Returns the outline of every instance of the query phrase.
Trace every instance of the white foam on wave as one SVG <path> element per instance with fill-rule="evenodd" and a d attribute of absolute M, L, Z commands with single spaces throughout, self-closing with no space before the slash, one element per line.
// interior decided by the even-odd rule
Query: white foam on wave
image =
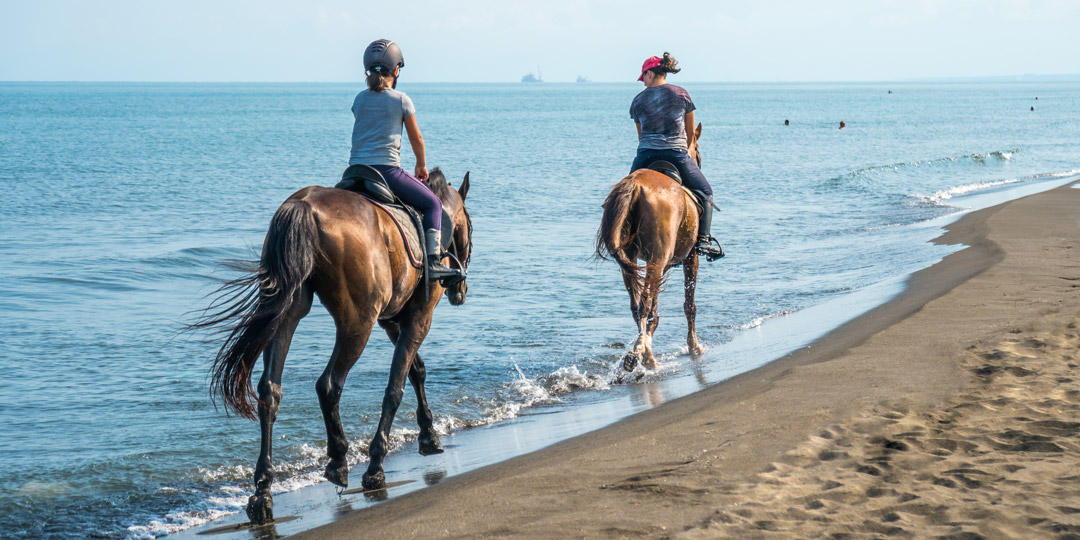
<path fill-rule="evenodd" d="M 508 384 L 508 396 L 500 400 L 492 399 L 492 406 L 487 410 L 481 423 L 487 424 L 510 419 L 517 417 L 522 409 L 528 408 L 538 404 L 549 403 L 557 403 L 561 400 L 550 392 L 535 379 L 529 379 L 515 362 L 514 367 L 517 372 L 518 377 Z"/>
<path fill-rule="evenodd" d="M 126 539 L 133 540 L 151 539 L 176 533 L 211 522 L 242 511 L 251 493 L 234 486 L 224 486 L 215 493 L 207 497 L 193 509 L 181 510 L 168 513 L 157 519 L 153 519 L 147 524 L 128 527 Z"/>
<path fill-rule="evenodd" d="M 922 201 L 934 204 L 942 204 L 942 201 L 950 199 L 954 196 L 966 194 L 975 191 L 987 189 L 1005 185 L 1017 183 L 1023 181 L 1020 179 L 1009 179 L 1005 180 L 982 182 L 952 187 L 947 189 L 938 191 L 931 195 L 926 195 L 916 194 L 915 197 Z"/>
<path fill-rule="evenodd" d="M 765 322 L 770 319 L 789 315 L 795 313 L 796 310 L 792 309 L 790 310 L 782 310 L 757 317 L 745 324 L 736 327 L 736 330 L 748 330 L 760 327 Z"/>
<path fill-rule="evenodd" d="M 617 384 L 640 384 L 656 382 L 664 378 L 670 373 L 678 371 L 680 365 L 678 358 L 689 353 L 689 349 L 686 345 L 673 352 L 661 354 L 654 354 L 657 366 L 653 369 L 649 369 L 639 362 L 631 372 L 625 372 L 622 361 L 613 363 L 610 368 L 609 379 Z"/>
<path fill-rule="evenodd" d="M 895 171 L 909 167 L 920 167 L 945 163 L 953 163 L 968 160 L 974 161 L 981 164 L 990 158 L 996 158 L 1002 161 L 1009 161 L 1014 154 L 1020 151 L 1019 149 L 1011 149 L 1009 150 L 993 151 L 930 159 L 871 166 L 849 172 L 844 176 L 855 177 L 885 171 Z"/>
<path fill-rule="evenodd" d="M 580 371 L 576 365 L 560 368 L 551 374 L 544 377 L 546 385 L 554 395 L 560 395 L 583 389 L 605 390 L 609 389 L 609 385 L 600 377 L 595 375 Z"/>
<path fill-rule="evenodd" d="M 1080 169 L 1072 169 L 1074 170 L 1059 172 L 1051 173 L 1047 173 L 1043 175 L 1037 175 L 1036 178 L 1061 178 L 1080 175 Z"/>
<path fill-rule="evenodd" d="M 912 196 L 925 203 L 936 205 L 947 205 L 943 202 L 955 196 L 963 195 L 972 192 L 1028 181 L 1035 181 L 1056 178 L 1062 178 L 1080 175 L 1080 168 L 1072 170 L 1037 174 L 1021 178 L 982 182 L 958 186 L 939 191 L 931 195 L 916 194 Z"/>
<path fill-rule="evenodd" d="M 191 507 L 166 513 L 162 516 L 150 519 L 146 524 L 130 526 L 126 538 L 132 540 L 150 539 L 176 533 L 214 521 L 243 511 L 253 491 L 237 486 L 238 482 L 250 482 L 255 468 L 245 465 L 221 466 L 216 469 L 200 469 L 201 479 L 207 483 L 231 482 L 216 488 L 200 502 Z M 294 491 L 324 482 L 323 471 L 327 459 L 325 448 L 304 443 L 292 451 L 295 455 L 275 461 L 275 480 L 272 493 L 277 494 Z M 351 468 L 369 460 L 365 453 L 371 438 L 357 438 L 350 441 L 347 457 Z M 396 428 L 391 431 L 388 440 L 388 448 L 391 453 L 418 437 L 419 430 L 404 428 Z M 441 427 L 436 421 L 436 429 L 443 427 L 448 433 L 455 420 L 443 418 Z M 188 489 L 191 493 L 199 495 L 206 493 L 206 488 Z M 162 487 L 162 493 L 184 491 L 173 487 Z"/>
<path fill-rule="evenodd" d="M 491 405 L 485 412 L 484 417 L 476 421 L 464 423 L 468 427 L 489 424 L 518 417 L 521 411 L 538 405 L 560 403 L 560 396 L 579 390 L 606 390 L 611 387 L 601 376 L 583 371 L 576 365 L 562 367 L 548 374 L 530 378 L 515 363 L 517 377 L 506 385 L 504 394 L 490 401 Z"/>

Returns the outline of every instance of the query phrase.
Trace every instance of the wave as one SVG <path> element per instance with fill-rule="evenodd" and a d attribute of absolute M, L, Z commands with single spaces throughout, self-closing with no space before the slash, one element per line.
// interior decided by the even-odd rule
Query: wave
<path fill-rule="evenodd" d="M 744 325 L 740 325 L 735 327 L 736 330 L 748 330 L 760 327 L 765 322 L 770 319 L 789 315 L 793 314 L 797 310 L 792 309 L 788 310 L 782 310 L 757 317 Z"/>
<path fill-rule="evenodd" d="M 931 195 L 915 194 L 910 196 L 924 203 L 939 206 L 945 206 L 944 201 L 948 200 L 955 196 L 967 194 L 975 191 L 979 191 L 1017 183 L 1036 181 L 1080 175 L 1080 169 L 1072 169 L 1074 170 L 1038 174 L 1017 178 L 973 183 L 953 187 L 938 191 Z"/>
<path fill-rule="evenodd" d="M 189 488 L 163 487 L 162 492 L 186 492 L 198 502 L 184 504 L 182 508 L 143 520 L 143 524 L 128 527 L 127 539 L 148 539 L 176 533 L 242 512 L 252 491 L 246 487 L 255 469 L 246 465 L 232 465 L 209 469 L 199 469 L 195 486 Z M 446 436 L 457 430 L 483 426 L 517 417 L 522 411 L 538 405 L 559 403 L 561 395 L 580 390 L 604 390 L 611 388 L 602 377 L 583 371 L 576 366 L 562 367 L 551 373 L 530 378 L 515 364 L 517 377 L 505 384 L 501 397 L 491 400 L 490 405 L 480 418 L 464 419 L 448 415 L 435 416 L 434 429 L 441 436 Z M 275 465 L 274 493 L 291 492 L 326 481 L 322 475 L 325 462 L 325 448 L 305 443 L 294 449 L 279 452 Z M 348 460 L 352 467 L 368 461 L 367 450 L 371 437 L 364 436 L 350 441 Z M 394 428 L 389 437 L 389 450 L 392 454 L 406 444 L 417 439 L 419 430 L 407 428 Z"/>
<path fill-rule="evenodd" d="M 838 180 L 846 178 L 853 178 L 883 171 L 894 171 L 907 168 L 922 167 L 939 164 L 962 162 L 966 161 L 978 164 L 985 164 L 987 160 L 995 159 L 999 161 L 1008 161 L 1021 149 L 1009 149 L 978 153 L 907 162 L 900 162 L 891 164 L 870 166 L 847 173 L 833 179 Z"/>
<path fill-rule="evenodd" d="M 981 182 L 958 186 L 938 191 L 931 195 L 914 194 L 913 196 L 921 201 L 937 205 L 944 204 L 940 201 L 951 199 L 953 196 L 966 194 L 972 192 L 1010 184 L 1018 183 L 1022 181 L 1021 179 L 1011 179 L 1007 180 Z"/>

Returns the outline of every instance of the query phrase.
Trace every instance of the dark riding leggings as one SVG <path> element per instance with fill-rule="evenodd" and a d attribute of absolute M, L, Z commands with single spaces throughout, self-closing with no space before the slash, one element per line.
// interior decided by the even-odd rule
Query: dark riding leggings
<path fill-rule="evenodd" d="M 375 165 L 372 167 L 380 172 L 393 192 L 405 203 L 418 209 L 422 212 L 424 229 L 430 229 L 441 230 L 442 218 L 442 204 L 439 198 L 426 186 L 419 180 L 406 172 L 400 167 L 385 165 Z"/>
<path fill-rule="evenodd" d="M 684 185 L 692 190 L 700 191 L 711 197 L 713 193 L 712 188 L 702 173 L 696 162 L 692 158 L 687 151 L 676 149 L 666 149 L 662 150 L 652 149 L 639 149 L 637 155 L 632 164 L 631 172 L 647 167 L 655 161 L 668 161 L 677 167 Z"/>

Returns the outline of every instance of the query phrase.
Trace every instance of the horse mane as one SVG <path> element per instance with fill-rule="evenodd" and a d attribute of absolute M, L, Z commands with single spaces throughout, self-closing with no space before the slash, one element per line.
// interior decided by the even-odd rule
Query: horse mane
<path fill-rule="evenodd" d="M 423 181 L 424 185 L 428 187 L 440 200 L 446 200 L 449 193 L 452 189 L 440 168 L 436 167 L 430 171 L 427 179 Z"/>
<path fill-rule="evenodd" d="M 441 201 L 445 201 L 449 196 L 450 192 L 454 191 L 447 181 L 444 174 L 440 168 L 436 167 L 430 171 L 427 179 L 423 181 L 424 185 L 428 187 Z M 467 209 L 463 204 L 462 209 L 464 213 L 467 225 L 467 231 L 470 242 L 472 238 L 473 228 L 471 218 Z M 471 256 L 471 250 L 464 262 L 465 266 L 468 266 Z"/>

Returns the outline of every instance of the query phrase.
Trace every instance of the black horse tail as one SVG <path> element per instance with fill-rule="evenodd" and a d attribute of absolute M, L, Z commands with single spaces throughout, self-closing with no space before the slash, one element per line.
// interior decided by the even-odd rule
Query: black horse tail
<path fill-rule="evenodd" d="M 600 228 L 597 233 L 595 254 L 598 259 L 613 259 L 624 269 L 640 272 L 641 267 L 627 255 L 625 248 L 632 243 L 637 232 L 632 219 L 628 219 L 629 215 L 638 199 L 641 189 L 637 182 L 628 176 L 614 186 L 603 204 L 603 214 Z"/>
<path fill-rule="evenodd" d="M 317 227 L 311 205 L 302 199 L 285 201 L 273 216 L 264 244 L 261 259 L 256 267 L 252 261 L 231 261 L 231 266 L 248 274 L 222 285 L 218 297 L 199 321 L 188 328 L 196 329 L 222 326 L 219 333 L 227 336 L 211 365 L 211 395 L 215 400 L 220 397 L 225 409 L 245 418 L 254 419 L 257 413 L 251 401 L 259 402 L 250 381 L 255 362 L 274 337 L 281 322 L 299 296 L 301 288 L 311 274 L 320 253 L 317 242 Z"/>

